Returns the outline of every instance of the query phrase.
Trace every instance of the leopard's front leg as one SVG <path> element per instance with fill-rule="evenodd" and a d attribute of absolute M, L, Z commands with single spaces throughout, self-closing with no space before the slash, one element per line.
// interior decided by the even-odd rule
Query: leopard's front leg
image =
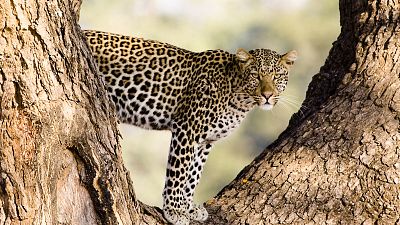
<path fill-rule="evenodd" d="M 188 213 L 191 204 L 187 202 L 185 192 L 186 183 L 189 176 L 189 168 L 195 156 L 195 146 L 193 138 L 187 135 L 187 131 L 181 127 L 186 125 L 186 124 L 174 122 L 172 128 L 172 136 L 168 160 L 165 184 L 163 195 L 163 208 L 164 216 L 167 220 L 175 225 L 188 225 L 190 220 Z"/>
<path fill-rule="evenodd" d="M 194 192 L 200 180 L 201 175 L 206 161 L 209 153 L 212 147 L 213 146 L 209 143 L 205 144 L 202 144 L 195 148 L 195 156 L 193 161 L 192 159 L 189 169 L 189 177 L 186 181 L 185 192 L 186 201 L 187 201 L 189 205 L 188 216 L 191 220 L 201 221 L 205 221 L 208 217 L 208 213 L 202 204 L 195 204 L 193 201 Z"/>

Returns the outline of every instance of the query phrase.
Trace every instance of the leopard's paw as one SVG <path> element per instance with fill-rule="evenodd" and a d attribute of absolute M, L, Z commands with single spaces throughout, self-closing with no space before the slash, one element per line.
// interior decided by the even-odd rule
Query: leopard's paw
<path fill-rule="evenodd" d="M 204 205 L 193 204 L 191 208 L 191 209 L 188 210 L 188 215 L 189 219 L 199 221 L 204 221 L 208 218 L 208 214 L 207 210 L 202 206 Z"/>
<path fill-rule="evenodd" d="M 175 225 L 189 225 L 190 220 L 184 212 L 179 210 L 169 209 L 165 209 L 164 207 L 163 212 L 164 216 L 168 222 L 169 222 Z"/>

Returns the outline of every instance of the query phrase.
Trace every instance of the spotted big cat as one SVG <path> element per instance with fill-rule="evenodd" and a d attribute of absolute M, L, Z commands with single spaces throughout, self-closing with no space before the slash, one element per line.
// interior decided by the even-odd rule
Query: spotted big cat
<path fill-rule="evenodd" d="M 203 205 L 193 203 L 194 192 L 213 144 L 233 131 L 251 110 L 258 107 L 269 110 L 279 101 L 279 96 L 286 88 L 289 76 L 289 71 L 297 57 L 297 51 L 290 51 L 283 55 L 268 49 L 256 49 L 248 51 L 239 48 L 234 54 L 221 50 L 211 50 L 200 52 L 193 52 L 161 42 L 103 32 L 86 30 L 84 33 L 97 65 L 98 71 L 106 86 L 108 94 L 115 106 L 119 121 L 149 129 L 172 131 L 163 198 L 163 211 L 165 219 L 176 225 L 188 225 L 190 220 L 205 221 L 209 215 Z"/>

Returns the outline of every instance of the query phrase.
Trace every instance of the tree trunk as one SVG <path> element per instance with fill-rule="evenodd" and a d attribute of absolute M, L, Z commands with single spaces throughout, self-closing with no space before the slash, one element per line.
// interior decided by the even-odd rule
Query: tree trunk
<path fill-rule="evenodd" d="M 400 1 L 380 0 L 340 0 L 341 33 L 332 48 L 325 64 L 311 82 L 303 106 L 304 111 L 293 116 L 288 129 L 253 162 L 242 171 L 235 180 L 221 191 L 209 204 L 214 213 L 211 224 L 386 224 L 400 224 L 400 73 Z"/>
<path fill-rule="evenodd" d="M 140 208 L 135 198 L 129 175 L 122 162 L 114 109 L 110 108 L 103 84 L 97 76 L 93 61 L 76 20 L 77 10 L 80 5 L 80 1 L 14 0 L 0 1 L 0 165 L 0 224 L 116 224 L 137 224 L 141 220 Z"/>
<path fill-rule="evenodd" d="M 241 172 L 236 179 L 207 204 L 211 217 L 205 224 L 358 224 L 400 224 L 400 77 L 400 27 L 399 22 L 400 2 L 391 0 L 340 0 L 342 31 L 320 73 L 314 76 L 309 88 L 302 113 L 294 115 L 287 130 L 254 161 Z M 122 162 L 114 109 L 110 106 L 102 83 L 95 73 L 94 64 L 76 21 L 81 1 L 7 0 L 0 3 L 0 220 L 0 224 L 167 224 L 158 209 L 146 206 L 136 200 L 129 175 Z"/>

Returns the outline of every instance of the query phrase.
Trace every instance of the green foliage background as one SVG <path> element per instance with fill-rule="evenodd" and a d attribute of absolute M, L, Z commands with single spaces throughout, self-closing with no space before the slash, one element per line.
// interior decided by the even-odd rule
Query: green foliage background
<path fill-rule="evenodd" d="M 174 0 L 87 0 L 83 2 L 81 13 L 81 28 L 106 31 L 157 40 L 195 51 L 203 51 L 209 49 L 223 49 L 234 53 L 237 48 L 253 49 L 258 48 L 269 48 L 281 53 L 294 49 L 298 50 L 299 56 L 290 77 L 288 87 L 284 94 L 291 102 L 281 102 L 271 111 L 254 110 L 241 126 L 231 136 L 218 142 L 211 153 L 195 197 L 200 201 L 205 201 L 214 195 L 234 178 L 240 170 L 244 167 L 285 129 L 292 114 L 298 111 L 312 76 L 318 72 L 319 68 L 324 62 L 332 43 L 339 33 L 338 1 L 329 0 Z M 163 187 L 170 135 L 169 131 L 150 131 L 121 124 L 123 157 L 132 177 L 136 193 L 139 199 L 148 204 L 161 206 L 162 202 L 161 195 Z"/>

